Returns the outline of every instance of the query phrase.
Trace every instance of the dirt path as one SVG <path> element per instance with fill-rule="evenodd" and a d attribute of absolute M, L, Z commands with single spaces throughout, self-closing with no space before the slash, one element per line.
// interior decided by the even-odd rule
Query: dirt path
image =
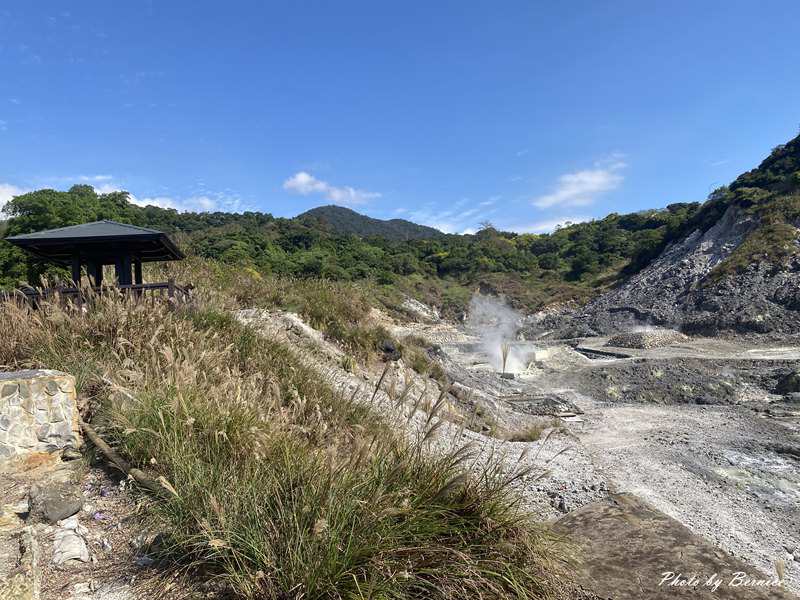
<path fill-rule="evenodd" d="M 796 593 L 800 588 L 800 563 L 790 555 L 800 546 L 800 478 L 796 460 L 780 453 L 784 443 L 797 441 L 797 436 L 779 424 L 760 417 L 744 407 L 679 405 L 667 406 L 604 404 L 584 397 L 578 401 L 585 413 L 582 431 L 576 432 L 596 467 L 615 491 L 632 493 L 720 547 L 769 574 L 775 574 L 775 560 L 785 561 L 787 583 Z"/>

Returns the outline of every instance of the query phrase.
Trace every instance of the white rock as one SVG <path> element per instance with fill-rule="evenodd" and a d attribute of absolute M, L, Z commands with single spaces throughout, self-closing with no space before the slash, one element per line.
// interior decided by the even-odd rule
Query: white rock
<path fill-rule="evenodd" d="M 73 530 L 69 529 L 60 529 L 55 535 L 53 549 L 53 560 L 54 564 L 59 565 L 71 560 L 77 560 L 83 562 L 89 562 L 90 559 L 88 547 L 82 537 Z"/>

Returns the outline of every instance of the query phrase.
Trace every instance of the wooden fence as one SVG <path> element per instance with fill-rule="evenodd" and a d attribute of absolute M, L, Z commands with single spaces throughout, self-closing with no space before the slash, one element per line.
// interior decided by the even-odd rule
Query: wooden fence
<path fill-rule="evenodd" d="M 24 299 L 34 306 L 43 300 L 60 300 L 64 302 L 71 302 L 79 306 L 91 301 L 92 297 L 100 294 L 118 292 L 142 300 L 150 298 L 155 299 L 164 299 L 174 303 L 184 303 L 191 300 L 192 284 L 180 285 L 170 280 L 166 282 L 118 285 L 95 287 L 88 286 L 80 287 L 57 286 L 48 288 L 31 288 L 20 289 L 9 292 L 0 292 L 0 301 L 19 299 Z"/>

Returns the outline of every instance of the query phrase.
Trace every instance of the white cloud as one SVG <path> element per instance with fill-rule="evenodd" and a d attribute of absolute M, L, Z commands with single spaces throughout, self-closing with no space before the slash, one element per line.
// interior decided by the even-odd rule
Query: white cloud
<path fill-rule="evenodd" d="M 227 209 L 234 212 L 238 206 L 238 199 L 225 197 L 220 200 L 209 195 L 194 195 L 184 199 L 178 199 L 168 196 L 156 196 L 140 198 L 128 192 L 128 198 L 131 203 L 140 207 L 153 206 L 166 209 L 173 209 L 179 212 L 208 212 L 219 210 L 221 203 Z M 105 194 L 124 190 L 121 186 L 113 183 L 102 183 L 93 187 L 97 194 Z"/>
<path fill-rule="evenodd" d="M 122 191 L 124 190 L 118 185 L 111 183 L 101 183 L 103 184 L 94 185 L 92 186 L 96 194 L 105 194 Z"/>
<path fill-rule="evenodd" d="M 501 228 L 520 233 L 548 233 L 567 223 L 577 223 L 589 221 L 593 217 L 580 216 L 571 216 L 559 217 L 552 219 L 532 223 L 520 226 L 510 226 Z"/>
<path fill-rule="evenodd" d="M 0 131 L 7 131 L 7 121 L 1 120 L 0 121 Z"/>
<path fill-rule="evenodd" d="M 92 182 L 98 182 L 109 181 L 113 180 L 113 175 L 82 175 L 78 177 L 81 181 Z"/>
<path fill-rule="evenodd" d="M 154 206 L 167 209 L 169 208 L 178 210 L 178 205 L 175 200 L 169 197 L 163 196 L 140 198 L 130 194 L 129 199 L 131 203 L 141 207 Z"/>
<path fill-rule="evenodd" d="M 190 202 L 198 206 L 201 212 L 209 212 L 216 209 L 216 204 L 215 200 L 207 196 L 194 196 L 196 197 L 190 198 Z"/>
<path fill-rule="evenodd" d="M 16 196 L 26 193 L 28 190 L 23 189 L 8 183 L 0 183 L 0 211 L 2 211 L 6 203 Z"/>
<path fill-rule="evenodd" d="M 179 212 L 209 212 L 219 209 L 216 200 L 208 196 L 194 196 L 184 199 L 177 199 L 167 196 L 160 196 L 140 198 L 130 195 L 130 201 L 134 204 L 141 207 L 150 206 L 155 206 L 160 208 L 177 210 Z"/>
<path fill-rule="evenodd" d="M 463 199 L 453 204 L 452 210 L 439 210 L 430 206 L 408 212 L 408 217 L 411 221 L 435 228 L 445 233 L 468 232 L 475 232 L 479 223 L 488 219 L 491 214 L 497 211 L 493 208 L 488 208 L 481 203 L 474 207 L 462 210 L 467 199 Z"/>
<path fill-rule="evenodd" d="M 620 172 L 628 165 L 622 160 L 622 156 L 617 154 L 606 160 L 596 163 L 594 168 L 568 173 L 560 176 L 554 189 L 551 193 L 540 196 L 532 200 L 532 204 L 540 209 L 555 206 L 584 206 L 592 204 L 599 195 L 617 189 L 624 180 L 624 175 Z"/>
<path fill-rule="evenodd" d="M 372 199 L 381 197 L 380 193 L 361 190 L 348 186 L 337 187 L 316 178 L 308 172 L 300 171 L 292 176 L 283 183 L 283 189 L 304 196 L 318 194 L 333 202 L 341 204 L 363 204 Z"/>

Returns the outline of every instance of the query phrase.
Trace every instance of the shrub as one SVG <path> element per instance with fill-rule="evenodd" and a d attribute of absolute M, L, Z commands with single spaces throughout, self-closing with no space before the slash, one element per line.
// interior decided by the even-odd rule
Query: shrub
<path fill-rule="evenodd" d="M 505 437 L 506 440 L 512 442 L 528 442 L 537 441 L 541 439 L 543 433 L 548 429 L 561 427 L 561 422 L 557 419 L 543 421 L 538 421 L 520 430 L 508 433 Z"/>

